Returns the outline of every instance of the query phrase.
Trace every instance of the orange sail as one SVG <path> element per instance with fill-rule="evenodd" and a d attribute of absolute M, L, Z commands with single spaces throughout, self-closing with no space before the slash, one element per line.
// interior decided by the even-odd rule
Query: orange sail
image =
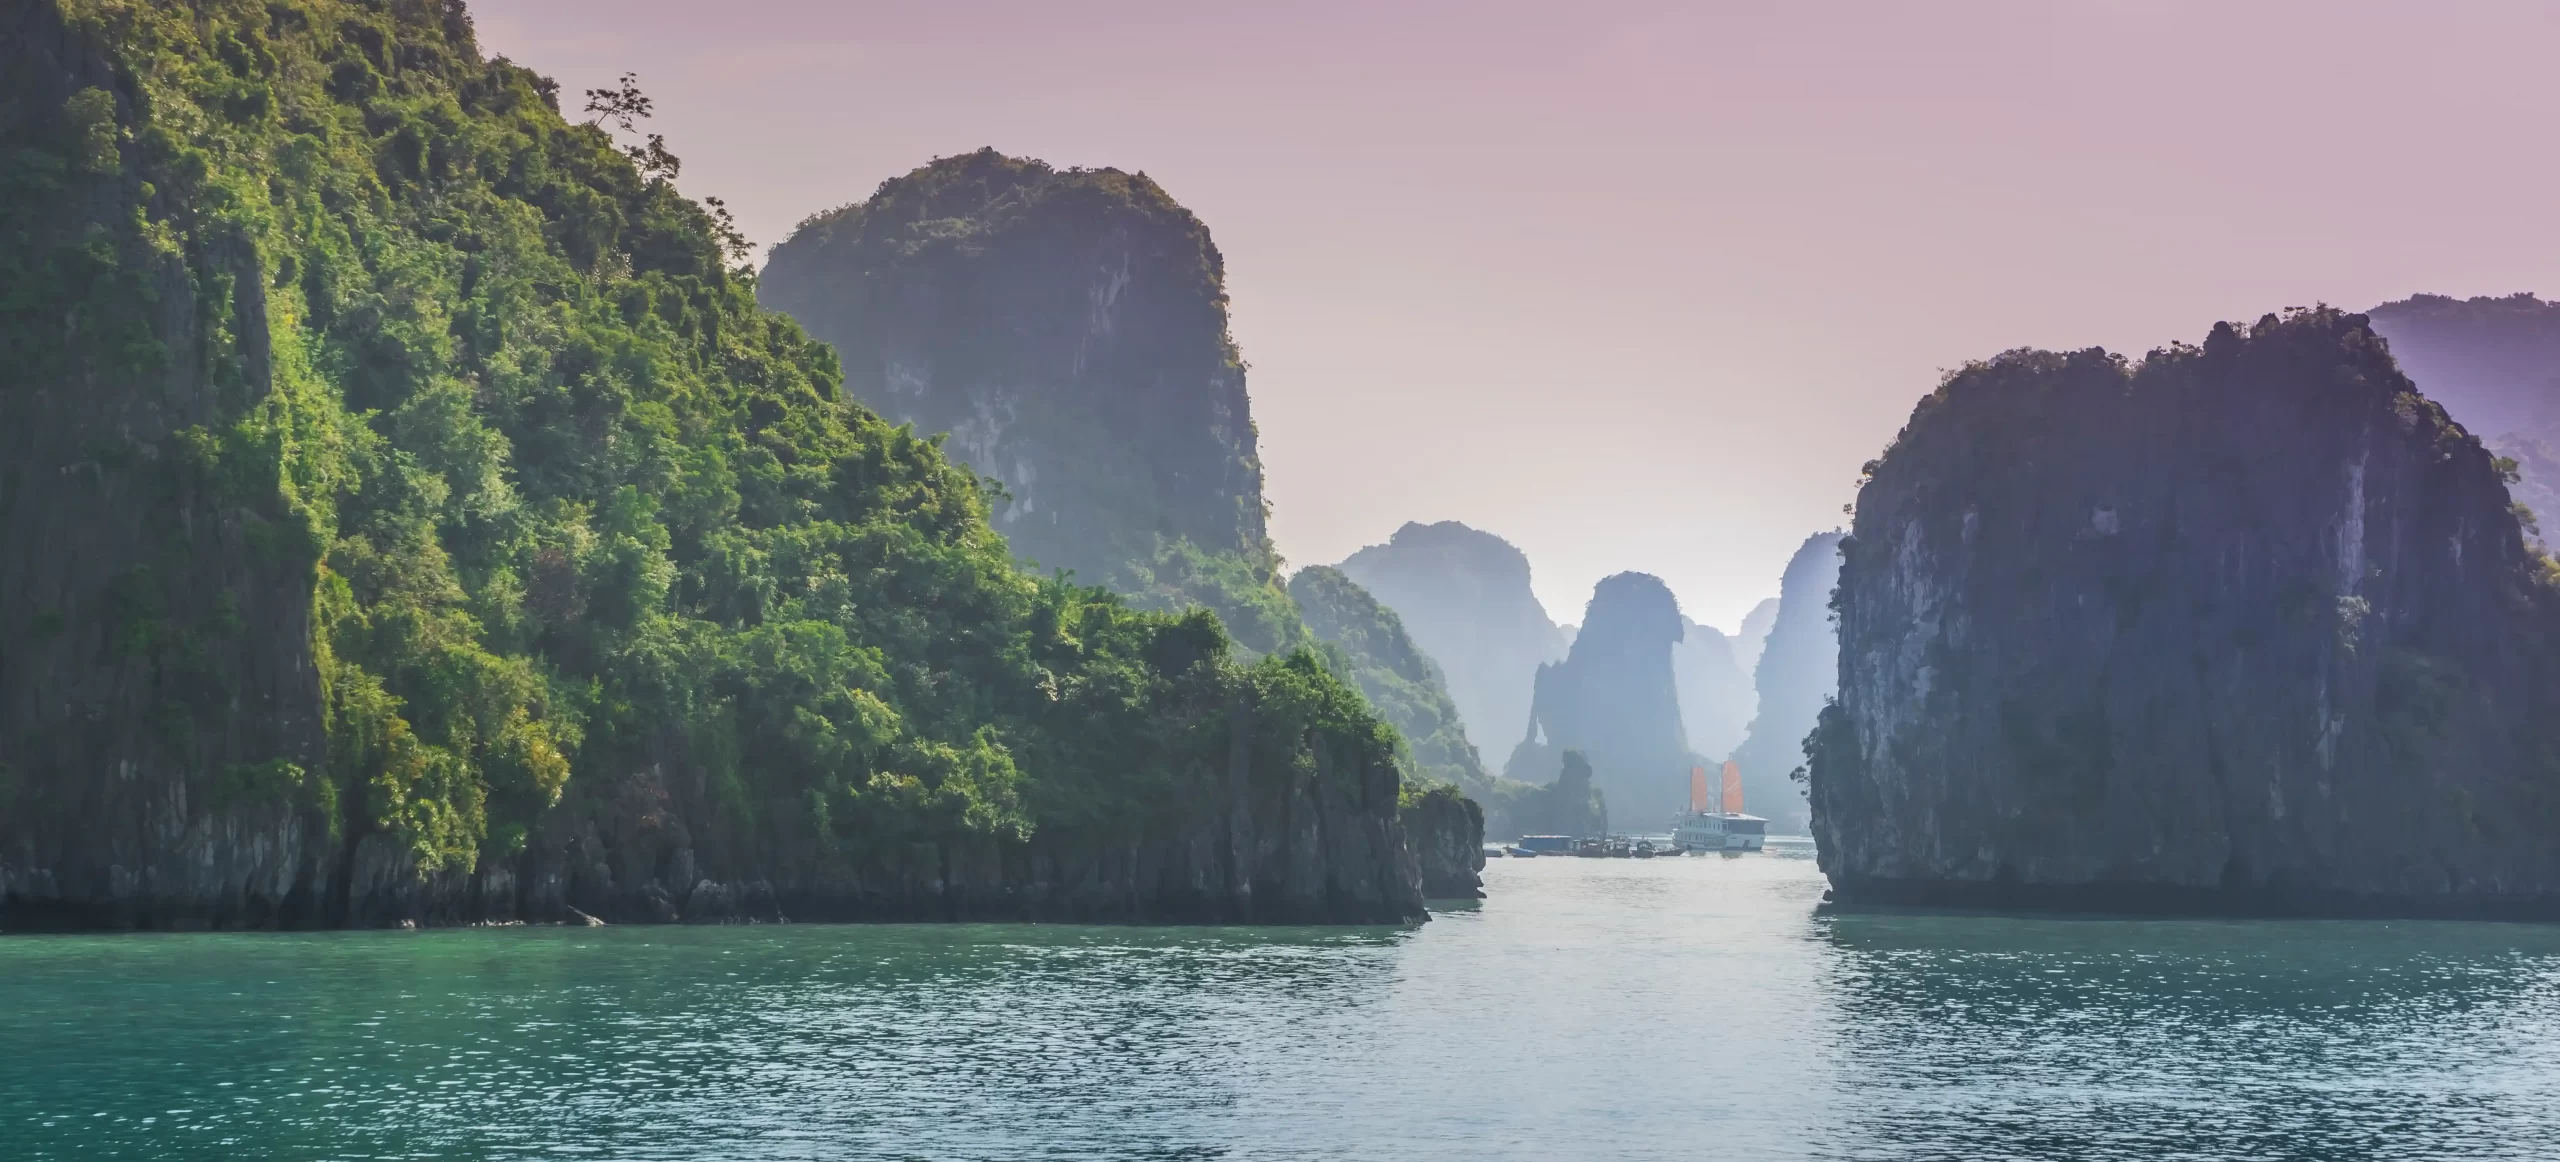
<path fill-rule="evenodd" d="M 1728 814 L 1739 814 L 1743 812 L 1744 804 L 1741 778 L 1738 763 L 1728 760 L 1722 767 L 1722 811 Z"/>
<path fill-rule="evenodd" d="M 1690 773 L 1689 808 L 1690 812 L 1701 812 L 1707 810 L 1710 800 L 1705 770 L 1702 766 L 1693 766 Z"/>

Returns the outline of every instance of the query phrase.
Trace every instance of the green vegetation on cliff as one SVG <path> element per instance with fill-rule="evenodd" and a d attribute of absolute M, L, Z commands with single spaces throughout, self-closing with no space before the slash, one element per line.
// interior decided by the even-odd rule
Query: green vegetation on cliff
<path fill-rule="evenodd" d="M 1337 668 L 1356 683 L 1382 718 L 1402 732 L 1420 774 L 1481 796 L 1489 787 L 1476 747 L 1470 743 L 1437 666 L 1414 645 L 1397 615 L 1336 569 L 1319 565 L 1300 570 L 1289 580 L 1288 591 L 1311 632 L 1337 661 Z"/>
<path fill-rule="evenodd" d="M 1308 570 L 1284 586 L 1270 539 L 1244 365 L 1229 332 L 1223 262 L 1204 224 L 1141 172 L 1068 169 L 985 150 L 938 160 L 884 183 L 870 199 L 810 217 L 773 253 L 758 294 L 841 352 L 849 393 L 924 433 L 999 486 L 994 519 L 1026 561 L 1100 583 L 1144 608 L 1211 611 L 1246 650 L 1267 654 L 1321 646 L 1338 674 L 1354 679 L 1410 744 L 1412 774 L 1482 792 L 1487 783 L 1439 675 L 1388 611 L 1336 570 Z"/>
<path fill-rule="evenodd" d="M 629 157 L 606 128 L 564 118 L 552 82 L 476 50 L 460 4 L 425 0 L 61 0 L 0 86 L 0 416 L 22 433 L 0 478 L 0 512 L 33 512 L 64 479 L 97 480 L 152 543 L 129 555 L 31 543 L 38 521 L 0 521 L 1 555 L 59 553 L 69 567 L 0 565 L 8 683 L 118 666 L 149 688 L 151 755 L 213 809 L 292 810 L 346 846 L 383 836 L 421 873 L 466 871 L 513 852 L 562 805 L 696 789 L 709 814 L 688 821 L 704 854 L 812 865 L 883 842 L 1138 823 L 1171 812 L 1247 750 L 1270 768 L 1355 771 L 1389 762 L 1394 738 L 1350 690 L 1304 653 L 1237 665 L 1215 618 L 1135 612 L 1101 590 L 1022 576 L 988 518 L 989 490 L 929 441 L 839 396 L 837 358 L 789 320 L 760 311 L 726 216 L 678 193 L 662 144 Z M 80 762 L 87 726 L 33 702 L 10 701 L 0 740 L 16 831 L 77 818 L 103 770 Z M 241 741 L 238 678 L 264 650 L 314 670 L 322 748 Z M 1208 575 L 1262 544 L 1258 498 L 1201 490 L 1234 530 Z M 92 406 L 154 416 L 121 441 L 49 451 Z M 248 641 L 237 608 L 302 608 L 300 643 Z M 1241 408 L 1228 476 L 1257 478 Z M 1266 653 L 1296 642 L 1221 608 Z M 218 545 L 246 545 L 238 578 L 209 572 Z M 1174 519 L 1168 544 L 1207 538 Z"/>

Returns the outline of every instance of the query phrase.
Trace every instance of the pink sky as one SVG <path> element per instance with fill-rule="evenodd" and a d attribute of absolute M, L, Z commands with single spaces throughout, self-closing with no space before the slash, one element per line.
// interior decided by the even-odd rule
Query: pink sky
<path fill-rule="evenodd" d="M 1409 520 L 1458 519 L 1505 535 L 1529 553 L 1551 614 L 1575 622 L 1596 578 L 1630 568 L 1662 575 L 1695 618 L 1728 627 L 1765 595 L 1803 535 L 1838 524 L 1860 463 L 1877 454 L 1942 369 L 2014 346 L 2149 348 L 2231 319 L 2322 301 L 2357 307 L 2423 290 L 2463 295 L 2549 289 L 2560 226 L 2559 20 L 2549 4 L 2507 3 L 1649 3 L 818 3 L 805 0 L 480 0 L 482 43 L 579 89 L 637 70 L 692 194 L 727 197 L 758 244 L 933 157 L 987 146 L 1056 163 L 1145 170 L 1206 220 L 1225 254 L 1282 552 L 1295 564 L 1332 562 Z"/>

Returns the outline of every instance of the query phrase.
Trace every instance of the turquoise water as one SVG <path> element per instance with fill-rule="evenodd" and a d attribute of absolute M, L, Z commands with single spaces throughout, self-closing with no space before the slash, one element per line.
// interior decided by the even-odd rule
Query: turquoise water
<path fill-rule="evenodd" d="M 2133 921 L 1967 916 L 1817 914 L 1821 882 L 1803 859 L 1498 861 L 1487 870 L 1492 899 L 1414 930 L 1097 929 L 1023 926 L 529 929 L 231 936 L 19 937 L 0 940 L 0 1156 L 12 1158 L 1590 1158 L 1638 1154 L 1824 1158 L 2547 1158 L 2560 1156 L 2560 927 L 2431 923 Z"/>

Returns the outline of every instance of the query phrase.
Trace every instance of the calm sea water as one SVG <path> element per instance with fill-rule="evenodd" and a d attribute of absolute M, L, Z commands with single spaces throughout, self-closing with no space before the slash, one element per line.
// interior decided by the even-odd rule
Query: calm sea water
<path fill-rule="evenodd" d="M 2434 923 L 2155 921 L 1817 912 L 1821 882 L 1805 859 L 1496 861 L 1487 871 L 1491 900 L 1408 930 L 831 927 L 537 929 L 231 936 L 18 937 L 0 940 L 0 1155 L 12 1158 L 1593 1158 L 1653 1153 L 1761 1158 L 2551 1158 L 2560 1155 L 2560 927 Z"/>

